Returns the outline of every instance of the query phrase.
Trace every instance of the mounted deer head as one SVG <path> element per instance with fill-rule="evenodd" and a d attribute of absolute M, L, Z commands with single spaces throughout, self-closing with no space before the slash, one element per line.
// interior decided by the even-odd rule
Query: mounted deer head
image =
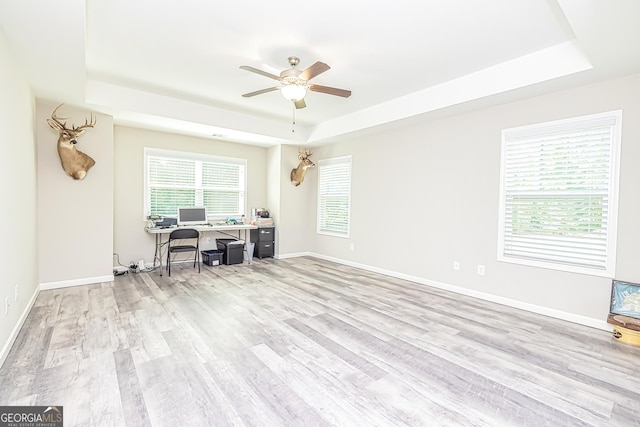
<path fill-rule="evenodd" d="M 77 127 L 67 128 L 65 123 L 66 118 L 61 118 L 56 115 L 57 110 L 64 104 L 60 104 L 53 112 L 50 119 L 47 119 L 49 126 L 58 132 L 57 150 L 61 161 L 62 166 L 66 174 L 77 180 L 82 180 L 86 175 L 88 171 L 95 163 L 94 159 L 82 152 L 76 149 L 77 139 L 84 131 L 87 128 L 94 128 L 96 121 L 92 113 L 90 122 L 85 118 L 85 124 Z"/>
<path fill-rule="evenodd" d="M 306 149 L 303 151 L 299 151 L 298 158 L 300 161 L 297 168 L 291 170 L 290 179 L 294 186 L 299 186 L 303 182 L 307 169 L 315 167 L 315 165 L 309 158 L 313 153 Z"/>

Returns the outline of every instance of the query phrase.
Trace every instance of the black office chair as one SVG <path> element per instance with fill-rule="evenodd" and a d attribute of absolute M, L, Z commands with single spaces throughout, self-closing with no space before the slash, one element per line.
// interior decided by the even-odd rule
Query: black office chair
<path fill-rule="evenodd" d="M 178 229 L 171 232 L 169 236 L 167 254 L 167 267 L 169 277 L 171 272 L 171 255 L 177 253 L 195 252 L 194 257 L 194 268 L 197 262 L 198 265 L 198 271 L 200 274 L 199 232 L 194 229 Z M 195 244 L 184 244 L 181 242 L 178 244 L 171 244 L 177 240 L 183 240 L 186 239 L 195 239 Z"/>

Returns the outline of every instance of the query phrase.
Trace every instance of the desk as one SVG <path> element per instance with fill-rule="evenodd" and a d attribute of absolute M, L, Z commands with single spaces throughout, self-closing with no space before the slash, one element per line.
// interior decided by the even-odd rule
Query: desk
<path fill-rule="evenodd" d="M 240 239 L 242 230 L 244 232 L 245 250 L 247 253 L 247 258 L 250 265 L 251 261 L 251 255 L 248 251 L 248 245 L 250 242 L 250 235 L 247 234 L 247 230 L 255 229 L 259 228 L 255 225 L 245 224 L 226 225 L 203 225 L 183 227 L 186 228 L 195 229 L 200 232 L 215 232 L 236 238 L 230 232 L 238 231 L 238 239 Z M 153 264 L 155 268 L 156 264 L 157 260 L 160 268 L 160 273 L 162 276 L 162 252 L 163 246 L 167 244 L 168 239 L 163 241 L 163 235 L 168 235 L 178 227 L 162 228 L 147 228 L 144 229 L 147 233 L 155 235 L 155 250 Z"/>

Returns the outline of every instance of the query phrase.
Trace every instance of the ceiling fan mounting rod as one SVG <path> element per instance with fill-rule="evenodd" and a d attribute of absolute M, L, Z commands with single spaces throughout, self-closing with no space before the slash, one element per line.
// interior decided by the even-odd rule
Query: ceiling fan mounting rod
<path fill-rule="evenodd" d="M 298 64 L 299 64 L 300 60 L 298 57 L 294 56 L 290 56 L 289 58 L 288 56 L 288 61 L 291 66 L 295 68 Z"/>

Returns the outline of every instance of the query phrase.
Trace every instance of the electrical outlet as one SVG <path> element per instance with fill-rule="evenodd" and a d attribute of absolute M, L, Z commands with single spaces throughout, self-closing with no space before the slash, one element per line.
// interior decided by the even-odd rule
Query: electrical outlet
<path fill-rule="evenodd" d="M 18 299 L 18 290 L 19 288 L 17 284 L 16 283 L 14 290 L 14 301 L 17 301 Z"/>
<path fill-rule="evenodd" d="M 460 262 L 458 261 L 454 261 L 453 264 L 453 270 L 458 271 L 460 270 Z"/>
<path fill-rule="evenodd" d="M 210 237 L 206 237 L 205 239 L 206 243 L 210 243 L 211 242 L 211 238 Z"/>
<path fill-rule="evenodd" d="M 355 251 L 355 245 L 354 243 L 350 243 L 350 251 Z"/>
<path fill-rule="evenodd" d="M 477 274 L 483 276 L 485 275 L 485 266 L 483 265 L 478 265 L 477 268 Z"/>
<path fill-rule="evenodd" d="M 9 297 L 5 297 L 4 304 L 4 310 L 6 316 L 8 314 L 9 304 Z"/>

